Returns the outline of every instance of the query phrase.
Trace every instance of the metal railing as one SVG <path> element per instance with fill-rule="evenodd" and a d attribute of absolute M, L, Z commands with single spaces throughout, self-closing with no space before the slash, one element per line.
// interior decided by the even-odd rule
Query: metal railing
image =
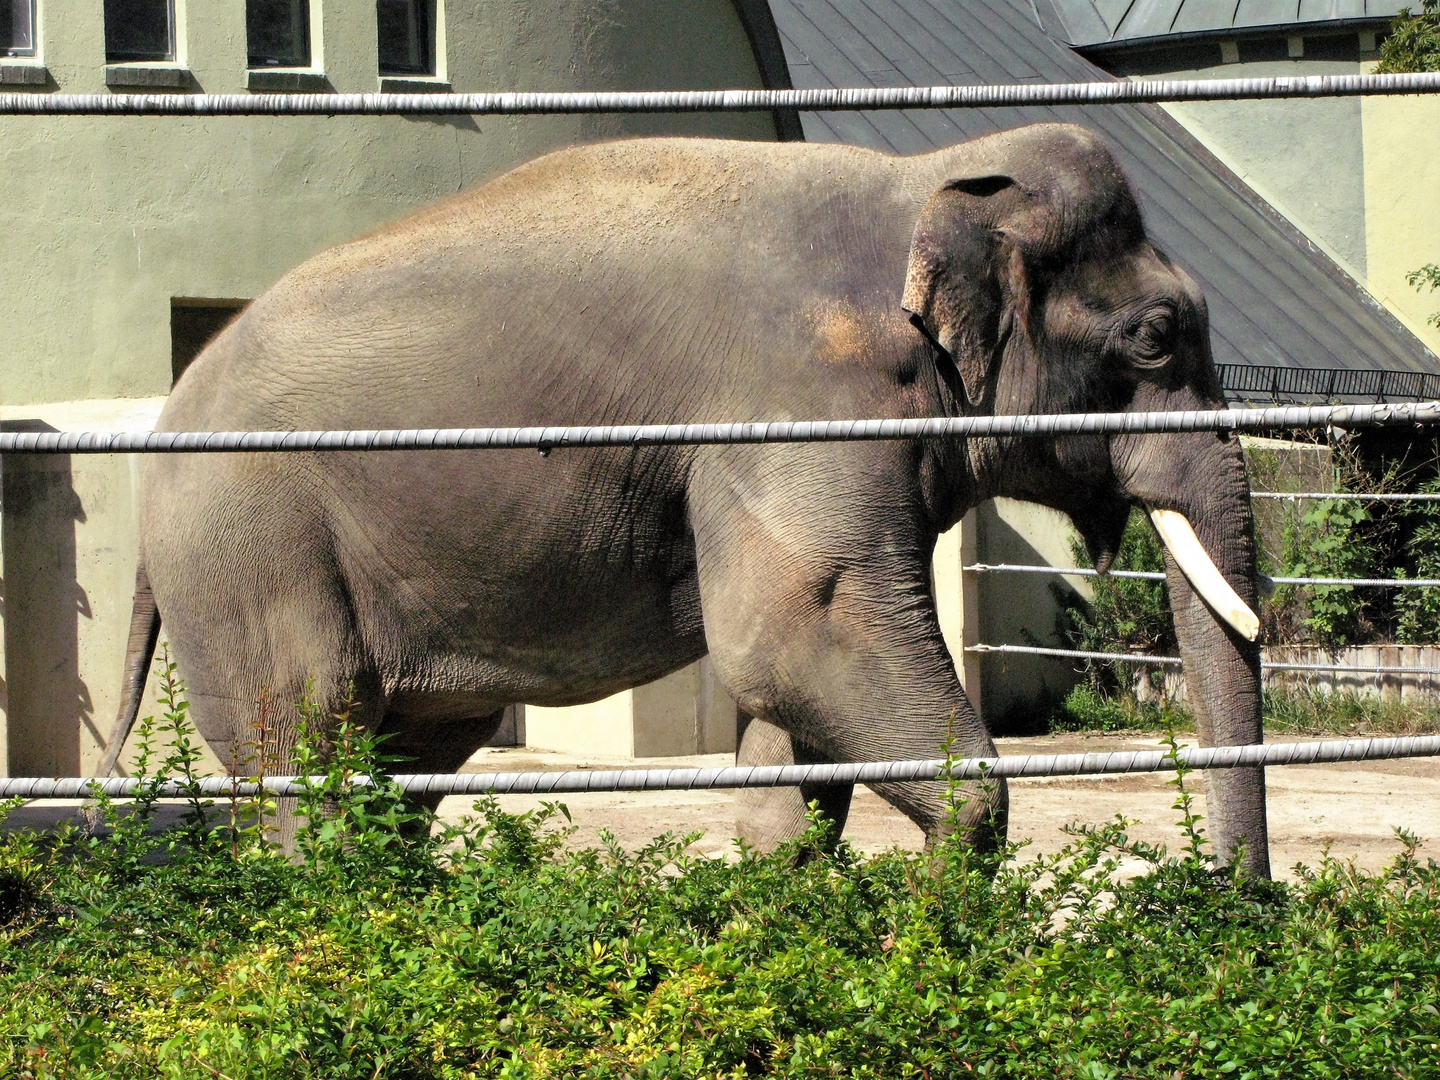
<path fill-rule="evenodd" d="M 878 784 L 935 781 L 1097 775 L 1278 766 L 1440 756 L 1440 736 L 1409 736 L 1179 749 L 1178 754 L 1160 750 L 1050 755 L 1019 755 L 951 760 L 933 759 L 836 764 L 615 770 L 586 770 L 459 774 L 401 774 L 392 779 L 408 793 L 424 795 L 551 794 L 567 793 L 758 788 L 824 784 Z M 325 782 L 323 777 L 272 776 L 259 783 L 222 776 L 202 778 L 192 784 L 172 780 L 155 788 L 156 795 L 167 799 L 253 797 L 263 792 L 291 798 Z M 112 778 L 0 778 L 0 798 L 47 799 L 89 798 L 101 794 L 114 798 L 133 797 L 149 780 Z M 373 784 L 370 777 L 358 776 L 349 781 L 357 785 Z"/>
<path fill-rule="evenodd" d="M 90 94 L 14 92 L 0 94 L 0 115 L 321 116 L 452 115 L 533 115 L 680 112 L 749 112 L 781 109 L 819 112 L 1061 105 L 1090 105 L 1257 99 L 1312 98 L 1424 94 L 1440 91 L 1440 73 L 1320 75 L 1190 80 L 1151 79 L 1069 83 L 790 90 L 705 90 L 617 92 L 390 93 L 220 94 Z"/>
<path fill-rule="evenodd" d="M 1440 493 L 1351 493 L 1319 492 L 1284 492 L 1250 491 L 1251 499 L 1269 499 L 1299 501 L 1363 501 L 1386 502 L 1440 502 Z"/>
<path fill-rule="evenodd" d="M 557 448 L 801 443 L 995 437 L 1042 437 L 1197 432 L 1232 432 L 1324 427 L 1335 423 L 1353 427 L 1424 426 L 1440 423 L 1440 400 L 1417 403 L 1104 413 L 1038 414 L 890 419 L 424 429 L 293 431 L 149 432 L 0 432 L 0 453 L 59 454 L 385 451 L 534 448 L 545 454 Z"/>
<path fill-rule="evenodd" d="M 1401 399 L 1421 400 L 1440 397 L 1440 374 L 1413 371 L 1362 369 L 1289 367 L 1272 365 L 1216 364 L 1221 384 L 1228 395 L 1244 400 L 1253 395 L 1277 402 L 1298 398 L 1331 400 L 1335 398 L 1360 397 L 1379 402 Z"/>
<path fill-rule="evenodd" d="M 1033 564 L 994 564 L 976 563 L 961 567 L 963 571 L 979 573 L 1012 572 L 1048 574 L 1061 576 L 1100 577 L 1161 581 L 1166 581 L 1165 572 L 1113 570 L 1102 573 L 1094 569 L 1073 567 L 1057 567 Z M 1368 579 L 1280 576 L 1261 575 L 1262 584 L 1308 586 L 1337 586 L 1383 588 L 1440 588 L 1440 579 L 1408 579 L 1402 578 Z"/>
<path fill-rule="evenodd" d="M 1036 646 L 977 644 L 965 648 L 966 652 L 981 654 L 1021 654 L 1111 662 L 1121 662 L 1145 666 L 1181 666 L 1183 662 L 1182 658 L 1157 655 L 1068 649 Z M 1440 668 L 1393 665 L 1364 665 L 1316 664 L 1266 661 L 1261 664 L 1262 671 L 1302 671 L 1336 673 L 1432 676 L 1440 676 Z"/>

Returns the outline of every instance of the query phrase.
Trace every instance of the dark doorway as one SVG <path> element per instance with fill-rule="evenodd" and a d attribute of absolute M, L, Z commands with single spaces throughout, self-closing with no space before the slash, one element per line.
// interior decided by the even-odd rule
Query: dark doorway
<path fill-rule="evenodd" d="M 207 299 L 176 297 L 171 299 L 172 383 L 177 382 L 185 370 L 209 342 L 244 308 L 248 301 L 241 299 Z"/>

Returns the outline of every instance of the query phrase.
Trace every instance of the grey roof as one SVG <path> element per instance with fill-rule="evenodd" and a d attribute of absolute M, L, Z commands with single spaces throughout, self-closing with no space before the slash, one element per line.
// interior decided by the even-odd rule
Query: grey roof
<path fill-rule="evenodd" d="M 1138 193 L 1151 236 L 1203 286 L 1210 309 L 1216 362 L 1300 367 L 1437 371 L 1436 358 L 1397 320 L 1161 109 L 1152 105 L 800 114 L 807 140 L 847 143 L 901 155 L 925 152 L 998 130 L 1047 119 L 1082 123 L 1105 136 Z M 770 0 L 792 81 L 797 88 L 1090 81 L 1112 78 L 1041 28 L 1057 24 L 1048 0 Z"/>
<path fill-rule="evenodd" d="M 1417 7 L 1415 0 L 1051 0 L 1059 21 L 1046 27 L 1076 46 L 1187 34 L 1215 34 L 1269 27 L 1318 30 L 1328 24 L 1393 18 L 1403 6 Z"/>

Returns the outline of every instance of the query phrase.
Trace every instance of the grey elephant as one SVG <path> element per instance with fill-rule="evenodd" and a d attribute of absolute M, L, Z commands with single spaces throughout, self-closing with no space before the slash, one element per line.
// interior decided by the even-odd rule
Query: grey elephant
<path fill-rule="evenodd" d="M 363 715 L 417 771 L 454 771 L 492 734 L 508 704 L 581 704 L 667 674 L 709 652 L 721 681 L 748 715 L 741 761 L 905 759 L 938 756 L 951 728 L 958 754 L 992 755 L 996 748 L 962 689 L 938 624 L 929 571 L 936 537 L 980 501 L 1003 494 L 1067 512 L 1102 568 L 1112 556 L 1132 505 L 1149 508 L 1169 546 L 1168 583 L 1202 742 L 1249 743 L 1261 740 L 1253 532 L 1243 460 L 1235 438 L 1203 434 L 535 451 L 156 456 L 144 462 L 141 561 L 126 691 L 111 755 L 137 709 L 148 653 L 162 615 L 202 733 L 223 759 L 263 693 L 294 701 L 311 680 L 322 706 L 334 706 L 352 685 Z M 320 429 L 851 418 L 1221 408 L 1203 298 L 1192 280 L 1146 239 L 1139 207 L 1120 169 L 1096 136 L 1077 126 L 1037 125 L 902 159 L 842 146 L 669 139 L 624 141 L 556 152 L 370 235 L 319 254 L 283 278 L 209 345 L 176 386 L 159 422 L 162 430 Z M 1256 873 L 1268 872 L 1263 772 L 1250 768 L 1209 777 L 1212 838 Z M 767 842 L 800 827 L 805 796 L 824 794 L 837 817 L 849 803 L 847 790 L 749 793 L 742 827 Z M 942 783 L 877 788 L 932 838 L 948 827 Z M 1005 815 L 1001 784 L 973 794 L 958 823 L 980 842 Z"/>

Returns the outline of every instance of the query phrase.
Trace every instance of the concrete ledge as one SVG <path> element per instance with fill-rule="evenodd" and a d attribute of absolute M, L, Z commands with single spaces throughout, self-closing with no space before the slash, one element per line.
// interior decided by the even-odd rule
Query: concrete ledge
<path fill-rule="evenodd" d="M 105 83 L 111 87 L 128 87 L 173 89 L 187 87 L 191 80 L 191 75 L 187 68 L 171 64 L 145 63 L 125 63 L 121 64 L 107 64 L 105 70 Z"/>
<path fill-rule="evenodd" d="M 11 86 L 30 86 L 45 87 L 49 81 L 49 71 L 43 64 L 11 62 L 12 63 L 0 63 L 0 85 Z"/>
<path fill-rule="evenodd" d="M 381 76 L 379 82 L 380 93 L 414 94 L 433 93 L 452 93 L 452 85 L 449 81 L 435 77 L 411 76 Z"/>
<path fill-rule="evenodd" d="M 247 91 L 254 93 L 324 93 L 335 92 L 324 72 L 304 69 L 266 68 L 262 69 L 250 69 L 247 74 Z"/>

